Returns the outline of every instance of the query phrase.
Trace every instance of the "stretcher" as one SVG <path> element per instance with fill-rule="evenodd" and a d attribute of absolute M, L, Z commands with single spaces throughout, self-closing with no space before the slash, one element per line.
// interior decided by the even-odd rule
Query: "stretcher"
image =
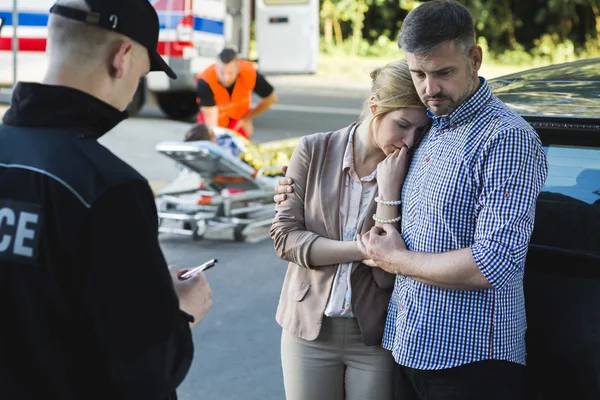
<path fill-rule="evenodd" d="M 287 158 L 277 154 L 277 142 L 271 142 L 264 152 L 260 145 L 253 144 L 256 148 L 253 157 L 261 153 L 275 153 L 275 158 L 271 157 L 272 162 L 262 163 L 260 168 L 256 168 L 243 159 L 248 156 L 248 149 L 244 148 L 244 153 L 238 157 L 215 143 L 208 141 L 183 142 L 175 141 L 166 141 L 158 144 L 155 150 L 176 162 L 182 171 L 168 186 L 155 193 L 159 223 L 159 232 L 191 236 L 195 240 L 201 240 L 209 229 L 232 229 L 235 241 L 245 241 L 250 230 L 258 227 L 271 225 L 274 215 L 275 204 L 273 198 L 278 178 L 281 174 L 281 165 L 276 160 L 287 162 Z M 287 139 L 282 142 L 281 148 L 288 149 L 293 148 L 293 140 Z"/>

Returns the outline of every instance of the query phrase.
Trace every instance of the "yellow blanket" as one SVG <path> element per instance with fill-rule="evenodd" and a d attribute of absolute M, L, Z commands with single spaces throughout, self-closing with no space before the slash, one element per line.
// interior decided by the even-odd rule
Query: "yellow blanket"
<path fill-rule="evenodd" d="M 258 144 L 251 141 L 234 131 L 228 129 L 220 128 L 219 131 L 224 131 L 234 139 L 243 151 L 239 157 L 248 164 L 257 170 L 263 169 L 263 175 L 273 176 L 282 175 L 281 168 L 284 165 L 288 165 L 292 155 L 301 137 L 296 137 L 266 142 Z M 216 129 L 215 134 L 219 135 Z"/>

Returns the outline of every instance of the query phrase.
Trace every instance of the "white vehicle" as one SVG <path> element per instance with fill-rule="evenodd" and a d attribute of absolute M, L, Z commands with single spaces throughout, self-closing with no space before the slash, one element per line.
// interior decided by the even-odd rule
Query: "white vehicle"
<path fill-rule="evenodd" d="M 160 28 L 159 52 L 178 75 L 178 79 L 172 81 L 163 73 L 152 72 L 143 81 L 129 108 L 130 114 L 135 115 L 146 102 L 149 96 L 153 96 L 159 106 L 170 118 L 179 119 L 189 118 L 197 112 L 195 88 L 196 76 L 212 63 L 223 47 L 232 46 L 236 48 L 241 58 L 248 59 L 250 42 L 251 22 L 255 13 L 257 50 L 258 54 L 257 69 L 265 74 L 310 74 L 316 72 L 319 48 L 319 0 L 149 0 L 159 14 Z M 46 64 L 45 53 L 49 10 L 56 0 L 17 0 L 17 35 L 18 43 L 16 80 L 38 82 L 42 79 Z M 15 79 L 13 67 L 13 0 L 0 0 L 0 86 L 11 88 Z"/>

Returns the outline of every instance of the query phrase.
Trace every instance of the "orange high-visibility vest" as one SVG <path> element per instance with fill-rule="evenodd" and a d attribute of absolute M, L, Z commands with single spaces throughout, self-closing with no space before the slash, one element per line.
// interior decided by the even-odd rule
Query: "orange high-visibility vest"
<path fill-rule="evenodd" d="M 213 92 L 216 104 L 219 110 L 218 126 L 227 127 L 229 123 L 230 119 L 238 120 L 245 116 L 251 108 L 252 95 L 256 82 L 256 72 L 253 63 L 245 60 L 238 60 L 239 73 L 234 85 L 231 97 L 225 87 L 219 82 L 215 64 L 211 65 L 205 70 L 197 75 L 197 80 L 202 79 L 206 81 Z"/>

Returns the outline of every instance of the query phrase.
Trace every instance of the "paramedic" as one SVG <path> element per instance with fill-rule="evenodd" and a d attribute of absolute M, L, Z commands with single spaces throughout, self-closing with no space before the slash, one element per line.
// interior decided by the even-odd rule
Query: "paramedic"
<path fill-rule="evenodd" d="M 272 86 L 267 81 L 264 76 L 255 69 L 253 63 L 249 61 L 238 59 L 236 51 L 230 48 L 225 48 L 218 56 L 216 62 L 197 75 L 197 99 L 200 108 L 197 121 L 200 123 L 204 122 L 210 126 L 218 126 L 233 129 L 250 140 L 253 133 L 253 119 L 268 110 L 277 100 L 277 96 Z M 252 108 L 252 91 L 262 98 L 256 107 Z"/>
<path fill-rule="evenodd" d="M 3 319 L 0 352 L 0 399 L 51 398 L 68 400 L 93 398 L 163 400 L 176 398 L 176 389 L 189 371 L 194 351 L 191 330 L 207 313 L 211 305 L 211 289 L 203 274 L 184 281 L 179 279 L 183 270 L 167 266 L 157 238 L 157 214 L 150 185 L 143 177 L 96 141 L 128 116 L 125 110 L 134 95 L 140 79 L 150 71 L 165 71 L 172 79 L 176 76 L 157 53 L 159 26 L 157 13 L 147 0 L 61 0 L 51 8 L 48 26 L 48 67 L 41 83 L 19 83 L 14 91 L 11 105 L 0 126 L 0 311 Z"/>

